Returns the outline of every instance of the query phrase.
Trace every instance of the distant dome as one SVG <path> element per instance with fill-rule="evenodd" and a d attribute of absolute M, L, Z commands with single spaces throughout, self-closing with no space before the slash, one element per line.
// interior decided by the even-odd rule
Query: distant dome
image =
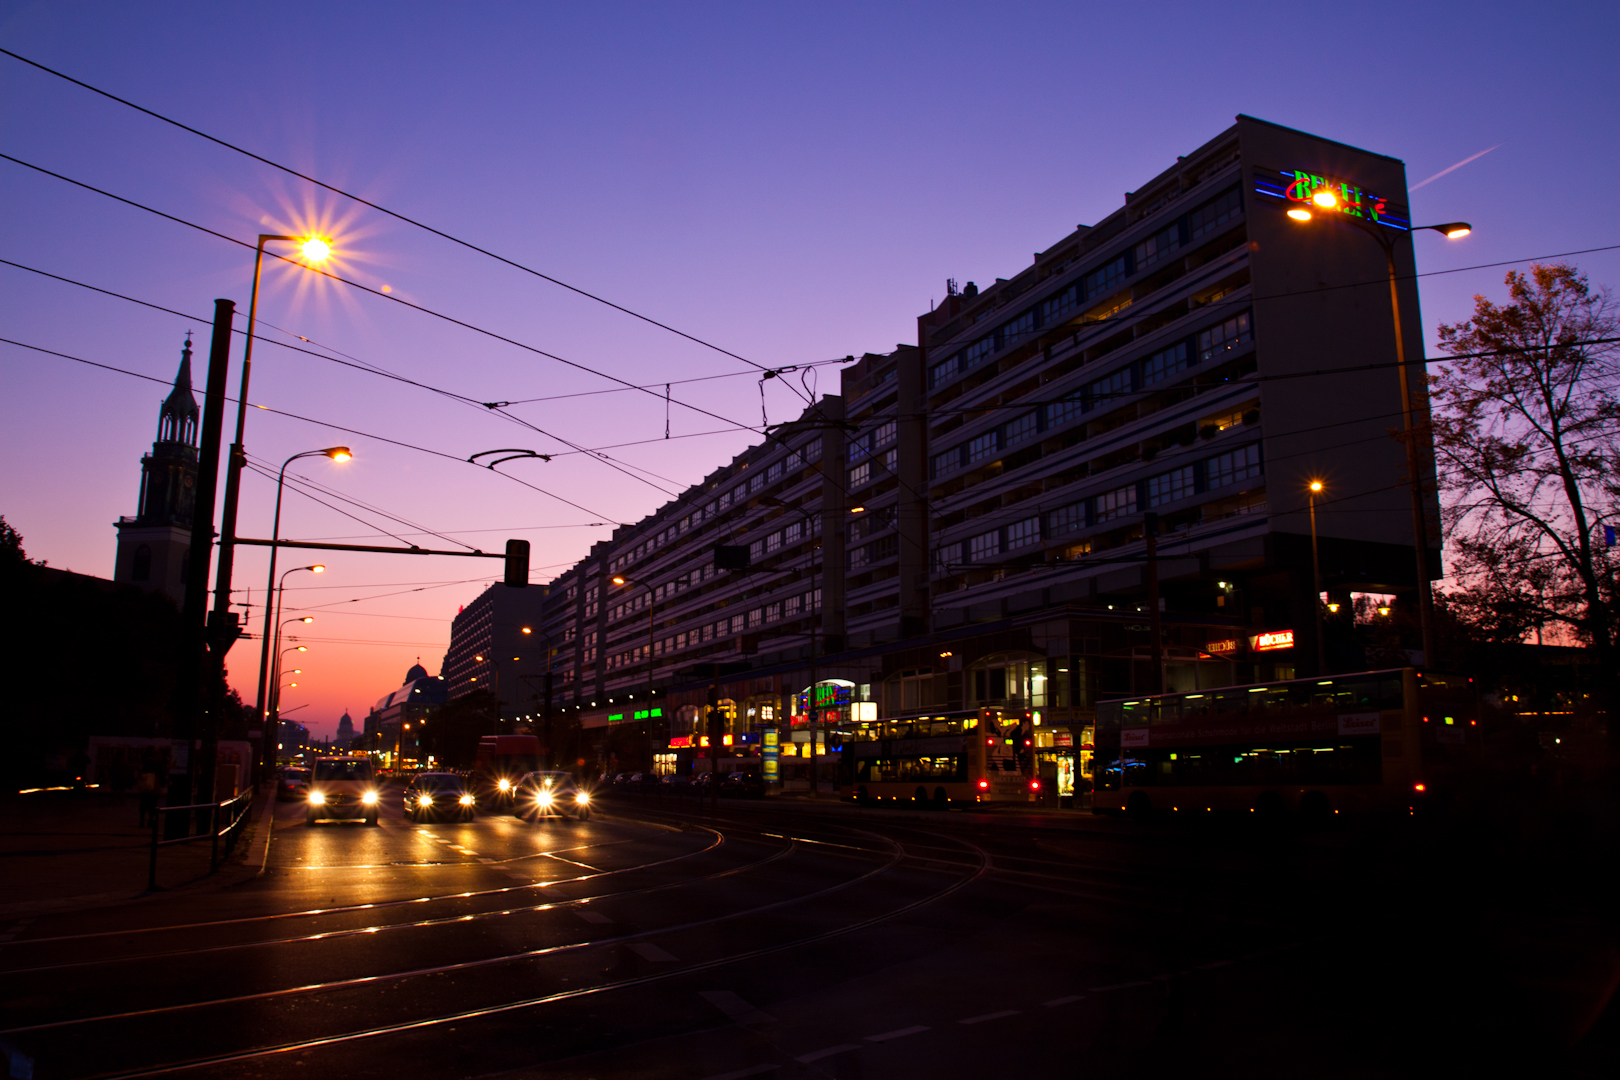
<path fill-rule="evenodd" d="M 430 677 L 428 672 L 418 663 L 409 668 L 403 683 L 408 684 L 417 679 L 424 679 Z"/>

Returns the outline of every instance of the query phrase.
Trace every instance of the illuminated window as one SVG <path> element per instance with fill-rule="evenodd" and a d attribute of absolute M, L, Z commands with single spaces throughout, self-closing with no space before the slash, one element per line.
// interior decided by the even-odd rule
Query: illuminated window
<path fill-rule="evenodd" d="M 1241 196 L 1238 187 L 1233 187 L 1211 201 L 1196 209 L 1188 217 L 1190 241 L 1196 241 L 1213 234 L 1222 226 L 1240 216 L 1242 212 Z"/>
<path fill-rule="evenodd" d="M 1201 361 L 1209 361 L 1252 340 L 1249 312 L 1244 312 L 1201 332 L 1198 337 L 1198 349 Z"/>
<path fill-rule="evenodd" d="M 1187 341 L 1182 341 L 1154 354 L 1142 365 L 1142 384 L 1148 385 L 1164 379 L 1187 368 L 1189 364 L 1189 351 Z"/>
<path fill-rule="evenodd" d="M 1190 496 L 1194 493 L 1194 469 L 1191 465 L 1153 477 L 1148 480 L 1148 506 L 1154 507 Z"/>
<path fill-rule="evenodd" d="M 1134 514 L 1137 508 L 1137 489 L 1135 484 L 1095 496 L 1095 520 L 1099 523 Z"/>

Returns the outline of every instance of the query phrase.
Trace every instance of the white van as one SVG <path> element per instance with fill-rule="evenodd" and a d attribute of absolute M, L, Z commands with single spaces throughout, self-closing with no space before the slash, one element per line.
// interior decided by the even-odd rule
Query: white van
<path fill-rule="evenodd" d="M 364 756 L 317 757 L 309 780 L 307 803 L 307 824 L 313 826 L 321 819 L 364 819 L 368 826 L 378 825 L 379 796 L 372 762 Z"/>

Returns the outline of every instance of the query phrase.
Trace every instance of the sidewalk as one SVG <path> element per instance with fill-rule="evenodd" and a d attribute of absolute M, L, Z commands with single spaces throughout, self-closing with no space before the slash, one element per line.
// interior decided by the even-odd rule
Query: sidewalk
<path fill-rule="evenodd" d="M 0 802 L 0 876 L 6 883 L 0 919 L 117 904 L 147 896 L 151 829 L 138 827 L 138 804 L 134 795 L 45 791 L 27 795 L 14 795 Z M 223 860 L 217 872 L 209 875 L 210 844 L 207 838 L 159 849 L 157 879 L 160 891 L 219 888 L 254 876 L 260 869 L 269 826 L 267 811 L 273 791 L 267 788 L 256 795 L 251 816 L 229 859 Z"/>

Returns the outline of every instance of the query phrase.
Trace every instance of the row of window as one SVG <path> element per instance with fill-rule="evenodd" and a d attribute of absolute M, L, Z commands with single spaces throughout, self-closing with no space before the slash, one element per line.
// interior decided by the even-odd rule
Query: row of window
<path fill-rule="evenodd" d="M 898 536 L 890 535 L 871 542 L 863 546 L 854 548 L 846 553 L 847 569 L 856 570 L 895 557 L 898 553 Z"/>
<path fill-rule="evenodd" d="M 992 459 L 1047 430 L 1055 430 L 1081 414 L 1163 381 L 1195 364 L 1221 357 L 1252 340 L 1251 313 L 1246 311 L 1163 348 L 1144 359 L 1126 365 L 1087 385 L 1069 399 L 1044 405 L 931 458 L 931 475 L 937 479 L 959 468 Z"/>
<path fill-rule="evenodd" d="M 819 589 L 797 594 L 754 608 L 747 612 L 723 618 L 690 630 L 655 640 L 651 646 L 653 657 L 669 655 L 715 640 L 756 630 L 767 625 L 794 619 L 820 608 L 823 590 Z M 649 646 L 642 645 L 606 657 L 606 669 L 610 671 L 645 661 Z"/>
<path fill-rule="evenodd" d="M 1129 278 L 1164 262 L 1180 249 L 1208 237 L 1241 215 L 1242 205 L 1240 188 L 1233 187 L 1125 250 L 1059 292 L 1047 298 L 930 369 L 929 389 L 937 388 L 976 368 L 993 354 L 1044 328 L 1066 320 L 1083 304 L 1116 290 Z"/>
<path fill-rule="evenodd" d="M 1152 508 L 1178 501 L 1198 493 L 1215 490 L 1264 475 L 1260 444 L 1253 443 L 1046 512 L 1044 536 L 1053 540 L 1083 528 L 1133 516 L 1143 508 Z M 1042 515 L 1034 515 L 967 539 L 960 545 L 949 545 L 941 558 L 947 564 L 965 559 L 974 563 L 989 561 L 1042 543 Z"/>
<path fill-rule="evenodd" d="M 887 474 L 894 475 L 898 464 L 898 449 L 891 449 L 883 452 L 881 458 L 861 462 L 849 469 L 849 490 L 853 491 Z"/>
<path fill-rule="evenodd" d="M 734 487 L 722 492 L 714 501 L 682 517 L 613 559 L 609 563 L 609 573 L 617 573 L 686 532 L 734 505 L 741 505 L 751 494 L 755 494 L 776 483 L 784 477 L 820 459 L 822 447 L 820 438 L 812 440 L 783 457 L 756 471 Z"/>
<path fill-rule="evenodd" d="M 750 545 L 750 560 L 756 561 L 768 555 L 797 544 L 820 529 L 820 517 L 813 515 L 808 519 L 790 522 L 782 529 L 755 540 Z"/>
<path fill-rule="evenodd" d="M 897 435 L 897 421 L 890 420 L 867 432 L 849 441 L 847 448 L 848 462 L 855 463 L 895 442 Z"/>

